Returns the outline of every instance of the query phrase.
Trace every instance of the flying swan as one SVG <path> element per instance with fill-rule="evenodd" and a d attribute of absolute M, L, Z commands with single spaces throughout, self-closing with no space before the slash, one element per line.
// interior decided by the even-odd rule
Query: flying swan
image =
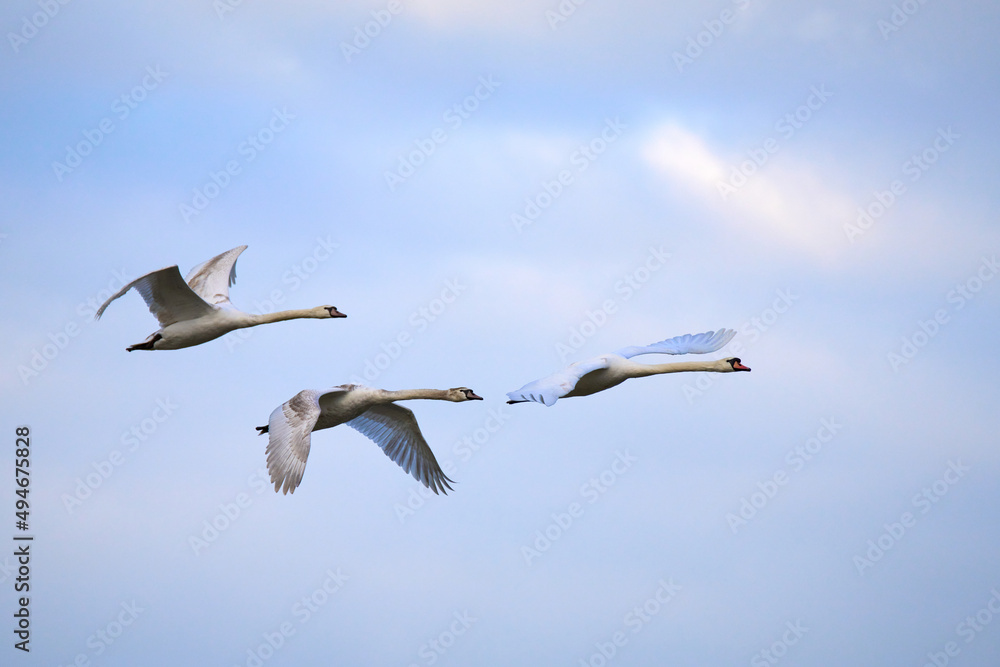
<path fill-rule="evenodd" d="M 288 310 L 258 315 L 239 311 L 229 301 L 229 287 L 236 282 L 235 265 L 238 257 L 248 246 L 243 245 L 218 255 L 190 270 L 185 283 L 176 265 L 151 272 L 129 283 L 105 302 L 96 312 L 95 319 L 99 319 L 108 305 L 134 287 L 140 294 L 162 327 L 143 342 L 127 347 L 127 351 L 142 350 L 178 349 L 197 345 L 214 339 L 234 330 L 274 322 L 304 318 L 326 319 L 347 317 L 332 306 L 321 306 L 311 309 Z"/>
<path fill-rule="evenodd" d="M 742 365 L 741 360 L 735 357 L 707 362 L 687 362 L 647 365 L 629 361 L 634 356 L 657 353 L 677 355 L 684 354 L 704 354 L 718 350 L 728 343 L 736 334 L 735 330 L 721 329 L 694 335 L 687 334 L 655 343 L 644 347 L 632 346 L 587 360 L 573 363 L 563 370 L 552 375 L 527 384 L 518 390 L 508 393 L 508 404 L 535 401 L 551 407 L 560 398 L 590 395 L 613 387 L 628 379 L 666 373 L 696 371 L 720 372 L 751 371 L 749 367 Z"/>
<path fill-rule="evenodd" d="M 413 412 L 394 403 L 401 400 L 428 399 L 458 402 L 483 399 L 470 389 L 462 387 L 445 390 L 421 389 L 390 391 L 352 384 L 345 384 L 324 390 L 303 390 L 273 411 L 266 426 L 256 427 L 260 434 L 269 433 L 269 442 L 266 449 L 267 465 L 276 492 L 291 493 L 300 485 L 310 448 L 311 432 L 346 424 L 375 442 L 389 458 L 436 494 L 452 490 L 449 479 L 442 470 L 421 433 Z"/>

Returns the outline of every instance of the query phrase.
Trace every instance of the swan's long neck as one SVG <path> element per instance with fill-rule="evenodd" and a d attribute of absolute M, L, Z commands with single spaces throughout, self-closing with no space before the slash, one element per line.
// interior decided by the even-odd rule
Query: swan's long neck
<path fill-rule="evenodd" d="M 428 389 L 410 389 L 394 391 L 383 390 L 382 396 L 386 402 L 393 402 L 401 400 L 426 399 L 439 400 L 450 400 L 448 390 Z"/>
<path fill-rule="evenodd" d="M 726 372 L 731 369 L 725 362 L 713 361 L 694 361 L 692 362 L 680 362 L 660 364 L 634 364 L 630 371 L 630 377 L 642 377 L 661 374 L 680 372 L 702 371 L 713 372 Z"/>
<path fill-rule="evenodd" d="M 321 311 L 314 309 L 295 309 L 262 314 L 257 314 L 247 313 L 248 321 L 247 327 L 276 322 L 296 319 L 311 318 L 318 319 L 324 317 Z"/>

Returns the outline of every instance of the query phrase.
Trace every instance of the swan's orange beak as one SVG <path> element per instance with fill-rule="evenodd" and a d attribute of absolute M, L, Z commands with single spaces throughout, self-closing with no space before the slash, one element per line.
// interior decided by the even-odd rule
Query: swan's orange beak
<path fill-rule="evenodd" d="M 467 398 L 470 400 L 485 400 L 480 396 L 476 395 L 475 393 L 470 390 L 466 394 Z"/>
<path fill-rule="evenodd" d="M 347 318 L 346 314 L 341 313 L 334 307 L 328 307 L 327 309 L 330 314 L 330 318 Z"/>
<path fill-rule="evenodd" d="M 735 371 L 751 371 L 751 368 L 744 365 L 738 361 L 733 363 L 733 367 Z"/>

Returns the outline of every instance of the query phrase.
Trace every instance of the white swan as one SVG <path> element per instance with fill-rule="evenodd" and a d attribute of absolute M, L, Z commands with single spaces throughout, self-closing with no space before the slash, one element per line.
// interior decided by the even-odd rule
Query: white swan
<path fill-rule="evenodd" d="M 311 309 L 290 310 L 258 315 L 243 312 L 235 308 L 229 300 L 229 286 L 236 282 L 235 266 L 237 258 L 248 246 L 243 245 L 218 255 L 190 270 L 185 283 L 176 265 L 151 272 L 129 283 L 105 302 L 96 312 L 95 319 L 99 319 L 108 305 L 134 287 L 144 299 L 150 311 L 159 321 L 161 329 L 151 335 L 142 343 L 128 346 L 126 351 L 141 350 L 178 349 L 197 345 L 214 339 L 234 330 L 273 322 L 303 318 L 325 319 L 347 317 L 332 306 L 321 306 Z"/>
<path fill-rule="evenodd" d="M 676 355 L 683 354 L 702 354 L 716 351 L 728 343 L 736 335 L 734 330 L 721 329 L 696 335 L 688 334 L 655 343 L 644 347 L 632 346 L 588 360 L 574 363 L 563 370 L 552 375 L 527 384 L 518 390 L 507 394 L 509 404 L 534 401 L 551 407 L 560 398 L 589 395 L 616 386 L 628 379 L 666 373 L 694 371 L 723 372 L 751 371 L 735 357 L 708 362 L 685 362 L 666 364 L 647 365 L 629 361 L 631 357 L 644 354 L 661 353 Z"/>
<path fill-rule="evenodd" d="M 260 434 L 269 433 L 269 442 L 266 450 L 268 470 L 276 492 L 281 489 L 286 495 L 300 485 L 310 448 L 310 432 L 347 424 L 372 440 L 398 465 L 437 494 L 451 488 L 449 478 L 444 474 L 422 434 L 412 411 L 393 402 L 398 400 L 431 399 L 459 402 L 483 399 L 470 389 L 462 387 L 445 390 L 425 389 L 390 391 L 351 384 L 346 384 L 323 390 L 303 390 L 272 412 L 267 426 L 256 427 Z"/>

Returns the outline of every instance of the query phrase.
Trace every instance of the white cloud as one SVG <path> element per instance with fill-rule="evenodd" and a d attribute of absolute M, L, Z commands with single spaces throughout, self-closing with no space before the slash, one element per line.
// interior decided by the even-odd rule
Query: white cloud
<path fill-rule="evenodd" d="M 757 235 L 768 245 L 778 244 L 793 252 L 806 253 L 815 258 L 829 260 L 845 247 L 842 227 L 856 208 L 846 196 L 829 188 L 814 168 L 783 155 L 780 146 L 770 154 L 758 147 L 761 166 L 754 164 L 747 155 L 724 156 L 712 150 L 698 135 L 675 124 L 668 124 L 656 130 L 646 143 L 642 156 L 654 169 L 698 199 L 732 229 L 745 234 Z"/>
<path fill-rule="evenodd" d="M 494 1 L 471 3 L 464 0 L 411 0 L 410 10 L 434 27 L 444 29 L 470 28 L 500 29 L 523 28 L 533 32 L 539 29 L 549 30 L 545 18 L 545 12 L 550 3 L 527 0 Z M 551 2 L 552 8 L 556 6 L 558 2 Z"/>
<path fill-rule="evenodd" d="M 819 8 L 793 26 L 795 34 L 804 41 L 828 42 L 837 36 L 841 29 L 840 21 L 834 12 L 825 8 Z"/>

